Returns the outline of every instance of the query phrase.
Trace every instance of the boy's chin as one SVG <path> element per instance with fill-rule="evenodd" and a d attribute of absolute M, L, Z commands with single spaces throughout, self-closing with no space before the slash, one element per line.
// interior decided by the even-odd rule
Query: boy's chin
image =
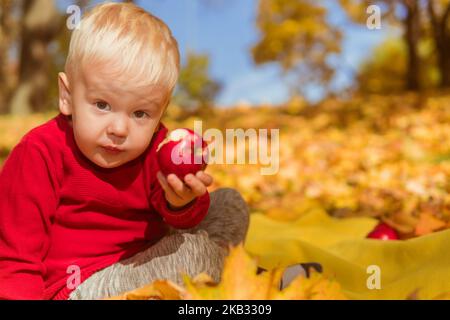
<path fill-rule="evenodd" d="M 90 160 L 98 166 L 105 169 L 110 169 L 118 167 L 124 164 L 129 161 L 127 161 L 122 159 L 106 159 L 98 156 L 90 159 Z"/>

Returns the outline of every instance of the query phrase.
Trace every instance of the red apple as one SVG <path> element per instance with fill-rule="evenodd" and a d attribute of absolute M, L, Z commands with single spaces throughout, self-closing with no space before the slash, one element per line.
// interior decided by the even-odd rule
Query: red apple
<path fill-rule="evenodd" d="M 398 239 L 398 235 L 396 231 L 388 225 L 384 223 L 380 223 L 367 235 L 367 239 L 368 238 L 383 240 L 396 240 Z"/>
<path fill-rule="evenodd" d="M 157 149 L 157 159 L 161 172 L 166 176 L 171 173 L 175 174 L 183 181 L 185 176 L 190 173 L 194 174 L 200 170 L 204 170 L 207 166 L 208 148 L 207 144 L 200 135 L 189 129 L 183 128 L 171 131 L 159 145 Z"/>

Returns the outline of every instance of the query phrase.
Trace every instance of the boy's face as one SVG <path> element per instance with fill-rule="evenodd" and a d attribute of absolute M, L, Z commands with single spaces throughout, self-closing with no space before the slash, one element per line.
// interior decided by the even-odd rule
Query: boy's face
<path fill-rule="evenodd" d="M 161 86 L 149 85 L 144 87 L 134 86 L 124 74 L 118 78 L 114 78 L 106 72 L 105 66 L 87 66 L 75 74 L 71 83 L 64 73 L 59 73 L 59 105 L 61 113 L 72 116 L 72 124 L 75 140 L 82 153 L 90 160 L 99 166 L 105 168 L 114 168 L 133 160 L 143 153 L 148 146 L 157 127 L 168 100 L 169 92 Z M 110 151 L 108 147 L 116 148 L 120 151 Z"/>

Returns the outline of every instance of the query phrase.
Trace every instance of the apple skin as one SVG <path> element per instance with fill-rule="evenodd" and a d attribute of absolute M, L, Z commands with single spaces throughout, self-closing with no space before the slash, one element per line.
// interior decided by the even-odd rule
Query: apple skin
<path fill-rule="evenodd" d="M 207 165 L 208 145 L 199 134 L 188 128 L 182 128 L 180 129 L 176 129 L 167 134 L 166 138 L 160 143 L 157 149 L 157 159 L 161 172 L 166 176 L 172 173 L 174 174 L 183 181 L 185 176 L 190 173 L 195 174 L 199 171 L 205 169 Z"/>
<path fill-rule="evenodd" d="M 383 240 L 398 240 L 399 238 L 397 232 L 392 228 L 388 225 L 384 223 L 379 223 L 367 236 L 367 238 Z"/>

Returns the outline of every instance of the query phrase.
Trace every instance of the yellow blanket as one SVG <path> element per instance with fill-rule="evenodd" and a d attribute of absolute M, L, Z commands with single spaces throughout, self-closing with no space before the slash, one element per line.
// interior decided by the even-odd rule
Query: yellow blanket
<path fill-rule="evenodd" d="M 325 274 L 335 278 L 341 285 L 346 295 L 353 299 L 403 299 L 412 296 L 422 299 L 431 299 L 441 294 L 450 292 L 450 229 L 413 239 L 402 241 L 384 241 L 364 238 L 377 224 L 377 220 L 369 218 L 356 218 L 338 219 L 330 217 L 323 211 L 317 210 L 305 215 L 293 222 L 282 222 L 271 219 L 261 214 L 252 214 L 249 232 L 245 245 L 246 250 L 258 260 L 258 264 L 268 270 L 276 266 L 285 266 L 293 263 L 318 262 L 323 266 Z M 374 277 L 379 276 L 380 289 L 374 288 Z"/>

